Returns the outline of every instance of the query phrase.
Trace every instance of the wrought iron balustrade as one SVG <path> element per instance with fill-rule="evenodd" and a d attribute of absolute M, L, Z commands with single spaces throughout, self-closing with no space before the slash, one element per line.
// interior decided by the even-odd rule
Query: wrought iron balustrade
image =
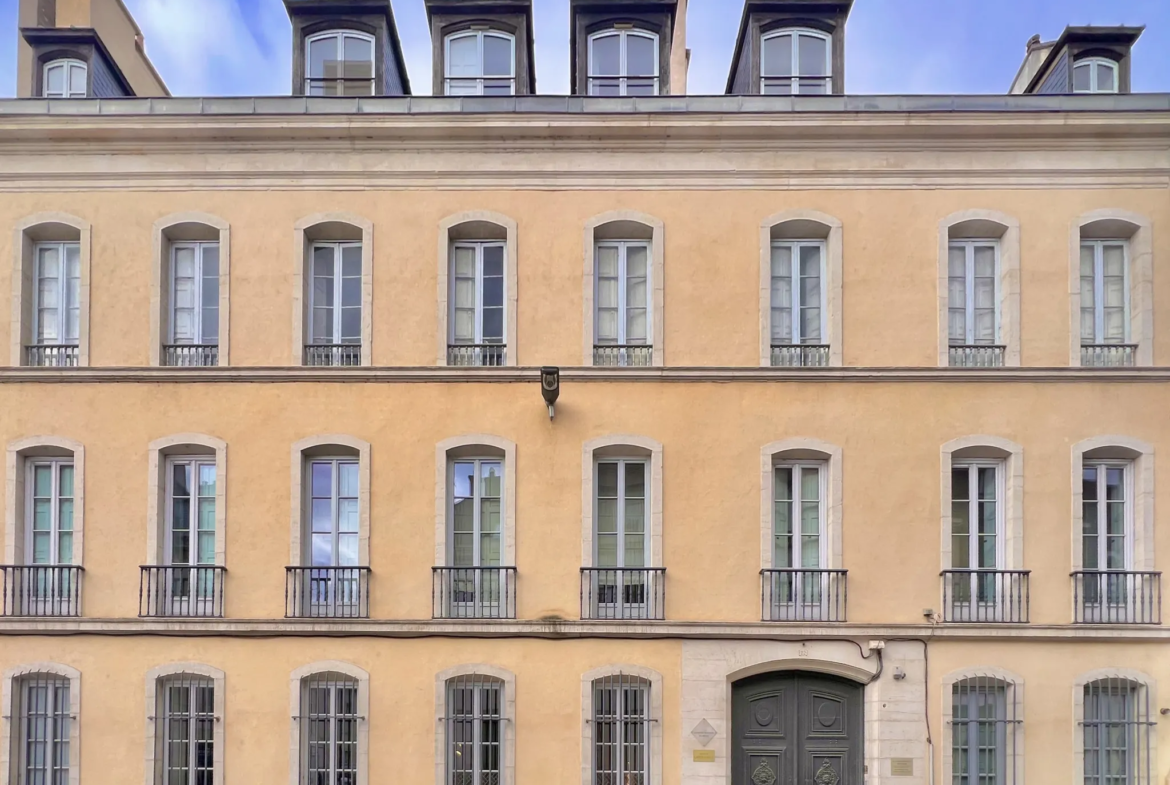
<path fill-rule="evenodd" d="M 1074 606 L 1074 622 L 1078 624 L 1161 624 L 1161 572 L 1077 571 L 1072 573 Z"/>
<path fill-rule="evenodd" d="M 581 568 L 581 617 L 587 620 L 664 620 L 666 568 Z"/>
<path fill-rule="evenodd" d="M 0 565 L 0 597 L 3 616 L 50 617 L 75 617 L 80 615 L 80 602 L 82 567 L 75 565 Z"/>
<path fill-rule="evenodd" d="M 370 567 L 298 567 L 290 566 L 286 568 L 285 609 L 285 618 L 369 618 L 369 579 L 371 572 Z"/>
<path fill-rule="evenodd" d="M 433 567 L 433 619 L 516 619 L 516 567 Z"/>
<path fill-rule="evenodd" d="M 506 365 L 506 346 L 502 344 L 450 344 L 448 348 L 447 357 L 448 365 L 455 367 L 501 367 Z"/>
<path fill-rule="evenodd" d="M 1086 344 L 1081 346 L 1081 367 L 1130 367 L 1135 366 L 1137 345 L 1129 344 Z"/>
<path fill-rule="evenodd" d="M 25 366 L 57 368 L 74 367 L 79 367 L 79 346 L 66 344 L 51 345 L 45 344 L 25 346 Z"/>
<path fill-rule="evenodd" d="M 943 598 L 943 621 L 948 622 L 971 623 L 1029 623 L 1030 588 L 1029 583 L 1030 571 L 1015 571 L 980 569 L 942 570 Z"/>
<path fill-rule="evenodd" d="M 313 344 L 304 346 L 304 366 L 315 367 L 361 366 L 362 348 L 361 344 Z"/>
<path fill-rule="evenodd" d="M 950 345 L 949 350 L 949 367 L 982 368 L 998 368 L 1004 366 L 1004 362 L 1006 347 L 999 345 Z"/>
<path fill-rule="evenodd" d="M 847 598 L 847 570 L 809 569 L 773 569 L 761 570 L 762 598 L 762 621 L 802 622 L 846 622 Z"/>
<path fill-rule="evenodd" d="M 653 365 L 653 347 L 649 345 L 594 345 L 594 366 L 601 367 L 649 367 Z"/>
<path fill-rule="evenodd" d="M 199 565 L 153 566 L 145 565 L 140 567 L 139 617 L 167 617 L 222 618 L 224 614 L 224 584 L 227 568 L 215 565 Z"/>
<path fill-rule="evenodd" d="M 170 344 L 163 346 L 163 353 L 162 362 L 165 367 L 214 367 L 218 365 L 218 345 L 212 344 Z"/>

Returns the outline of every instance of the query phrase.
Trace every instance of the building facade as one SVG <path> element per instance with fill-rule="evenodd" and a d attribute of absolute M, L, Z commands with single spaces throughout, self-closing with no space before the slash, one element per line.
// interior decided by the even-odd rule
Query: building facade
<path fill-rule="evenodd" d="M 726 96 L 686 96 L 685 2 L 572 2 L 573 96 L 536 95 L 528 2 L 430 1 L 436 97 L 412 97 L 387 1 L 285 0 L 294 23 L 293 96 L 272 98 L 36 97 L 0 103 L 0 286 L 11 292 L 0 313 L 0 439 L 5 445 L 0 785 L 221 785 L 266 784 L 899 785 L 1157 785 L 1170 776 L 1170 635 L 1161 608 L 1169 468 L 1154 459 L 1170 442 L 1170 277 L 1156 270 L 1170 251 L 1170 96 L 1128 94 L 1130 49 L 1141 30 L 1073 28 L 1051 45 L 1033 41 L 1011 96 L 843 96 L 845 2 L 747 1 Z"/>

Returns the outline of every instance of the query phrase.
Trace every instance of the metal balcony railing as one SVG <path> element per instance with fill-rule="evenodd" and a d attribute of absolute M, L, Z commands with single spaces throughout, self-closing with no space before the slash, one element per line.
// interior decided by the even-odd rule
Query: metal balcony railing
<path fill-rule="evenodd" d="M 1003 367 L 1006 347 L 999 345 L 950 345 L 949 350 L 949 367 L 982 368 L 996 368 Z"/>
<path fill-rule="evenodd" d="M 1161 624 L 1161 572 L 1084 571 L 1072 572 L 1074 608 L 1074 622 L 1078 624 Z"/>
<path fill-rule="evenodd" d="M 448 346 L 447 361 L 449 366 L 458 367 L 501 367 L 506 365 L 506 346 L 501 344 L 453 344 Z"/>
<path fill-rule="evenodd" d="M 1135 365 L 1137 345 L 1129 344 L 1095 344 L 1081 346 L 1081 367 L 1130 367 Z"/>
<path fill-rule="evenodd" d="M 771 345 L 771 366 L 776 367 L 829 367 L 830 347 L 827 345 L 792 344 L 790 345 Z"/>
<path fill-rule="evenodd" d="M 315 344 L 304 346 L 304 365 L 312 367 L 361 366 L 362 344 Z"/>
<path fill-rule="evenodd" d="M 762 598 L 762 620 L 786 622 L 846 622 L 847 598 L 847 570 L 798 569 L 761 570 Z"/>
<path fill-rule="evenodd" d="M 581 617 L 587 620 L 664 620 L 666 568 L 581 568 Z"/>
<path fill-rule="evenodd" d="M 653 363 L 653 347 L 649 345 L 594 345 L 594 367 L 650 367 Z"/>
<path fill-rule="evenodd" d="M 944 622 L 975 623 L 1028 623 L 1030 598 L 1029 577 L 1031 571 L 1013 571 L 978 569 L 942 570 Z"/>
<path fill-rule="evenodd" d="M 0 597 L 3 616 L 52 617 L 75 617 L 80 615 L 80 602 L 82 567 L 74 565 L 0 565 Z"/>
<path fill-rule="evenodd" d="M 433 567 L 433 619 L 516 619 L 516 569 L 512 567 Z"/>
<path fill-rule="evenodd" d="M 71 345 L 62 344 L 58 345 L 30 345 L 25 347 L 25 365 L 31 367 L 49 367 L 53 368 L 78 367 L 79 363 L 79 346 L 75 344 Z"/>
<path fill-rule="evenodd" d="M 170 367 L 214 367 L 218 365 L 218 345 L 173 344 L 163 346 L 162 365 Z"/>
<path fill-rule="evenodd" d="M 285 618 L 369 618 L 369 579 L 371 571 L 369 567 L 298 567 L 290 566 L 286 568 Z"/>
<path fill-rule="evenodd" d="M 196 618 L 222 618 L 224 614 L 224 584 L 227 568 L 214 565 L 140 566 L 139 617 Z"/>

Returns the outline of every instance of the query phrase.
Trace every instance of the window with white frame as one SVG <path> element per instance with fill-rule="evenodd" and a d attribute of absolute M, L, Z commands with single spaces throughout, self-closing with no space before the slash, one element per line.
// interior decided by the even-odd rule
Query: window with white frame
<path fill-rule="evenodd" d="M 1085 685 L 1083 700 L 1083 736 L 1084 740 L 1083 765 L 1084 785 L 1149 785 L 1152 781 L 1153 764 L 1151 747 L 1157 724 L 1151 720 L 1149 689 L 1144 685 L 1128 679 L 1115 677 L 1096 680 Z"/>
<path fill-rule="evenodd" d="M 1104 58 L 1086 58 L 1076 62 L 1073 71 L 1073 88 L 1075 93 L 1115 93 L 1119 92 L 1118 62 Z"/>
<path fill-rule="evenodd" d="M 359 565 L 359 461 L 355 458 L 314 458 L 309 462 L 310 484 L 310 526 L 311 534 L 307 556 L 310 565 L 316 567 L 332 567 L 355 566 Z"/>
<path fill-rule="evenodd" d="M 88 68 L 84 62 L 74 59 L 60 59 L 45 64 L 43 71 L 43 97 L 50 98 L 86 98 L 88 94 Z"/>
<path fill-rule="evenodd" d="M 650 96 L 659 94 L 659 38 L 655 33 L 636 29 L 610 29 L 590 35 L 588 40 L 589 54 L 588 94 L 594 96 Z"/>
<path fill-rule="evenodd" d="M 773 467 L 773 538 L 772 571 L 768 586 L 772 605 L 819 605 L 822 600 L 823 581 L 820 572 L 825 566 L 825 490 L 827 479 L 826 463 L 818 461 L 782 461 Z M 789 614 L 781 612 L 779 618 L 786 618 Z"/>
<path fill-rule="evenodd" d="M 299 724 L 301 763 L 299 785 L 365 785 L 358 782 L 359 740 L 359 722 L 364 722 L 366 718 L 359 716 L 358 700 L 359 684 L 355 678 L 339 673 L 318 673 L 302 678 L 301 685 Z"/>
<path fill-rule="evenodd" d="M 186 605 L 193 599 L 209 603 L 214 598 L 216 577 L 213 570 L 203 569 L 216 563 L 216 502 L 217 484 L 215 456 L 201 457 L 176 457 L 167 459 L 165 566 L 170 567 L 168 584 L 165 588 L 171 601 Z"/>
<path fill-rule="evenodd" d="M 306 39 L 306 62 L 305 95 L 316 96 L 366 96 L 374 94 L 374 36 L 354 30 L 333 30 L 310 36 Z"/>
<path fill-rule="evenodd" d="M 171 245 L 171 311 L 169 343 L 177 345 L 198 345 L 213 346 L 218 344 L 219 312 L 219 244 L 215 242 L 176 242 Z"/>
<path fill-rule="evenodd" d="M 1130 331 L 1130 311 L 1128 253 L 1127 241 L 1122 240 L 1086 240 L 1081 243 L 1080 299 L 1081 315 L 1081 345 L 1124 344 L 1128 342 Z"/>
<path fill-rule="evenodd" d="M 596 498 L 595 567 L 611 569 L 639 569 L 647 567 L 649 562 L 648 489 L 647 483 L 649 464 L 645 459 L 615 459 L 599 460 L 596 465 Z"/>
<path fill-rule="evenodd" d="M 459 96 L 468 95 L 514 95 L 516 82 L 515 39 L 512 35 L 496 30 L 468 30 L 447 36 L 445 40 L 445 91 L 447 95 Z"/>
<path fill-rule="evenodd" d="M 953 785 L 1013 785 L 1016 781 L 1017 759 L 1019 752 L 1018 734 L 1023 724 L 1017 698 L 1018 687 L 1014 684 L 993 676 L 974 676 L 953 683 L 951 694 L 951 719 L 950 723 L 952 779 Z"/>
<path fill-rule="evenodd" d="M 596 245 L 596 330 L 595 341 L 597 345 L 647 345 L 651 343 L 651 310 L 650 243 L 643 241 L 599 241 Z"/>
<path fill-rule="evenodd" d="M 310 292 L 311 343 L 320 346 L 332 346 L 343 344 L 360 345 L 362 333 L 362 244 L 358 242 L 316 242 L 312 248 L 312 284 Z"/>
<path fill-rule="evenodd" d="M 80 244 L 73 242 L 38 243 L 35 248 L 35 278 L 33 312 L 34 316 L 33 334 L 37 345 L 78 345 L 80 329 Z"/>
<path fill-rule="evenodd" d="M 651 685 L 646 679 L 624 674 L 617 674 L 596 679 L 592 684 L 593 696 L 592 737 L 593 782 L 597 785 L 646 785 L 650 782 L 650 695 Z"/>
<path fill-rule="evenodd" d="M 1087 621 L 1122 621 L 1129 617 L 1127 610 L 1136 602 L 1143 604 L 1142 592 L 1143 583 L 1124 574 L 1133 569 L 1133 494 L 1132 463 L 1124 461 L 1084 461 L 1082 472 L 1082 542 L 1080 587 L 1078 592 Z"/>
<path fill-rule="evenodd" d="M 506 577 L 498 568 L 502 565 L 503 543 L 502 517 L 504 486 L 504 466 L 502 458 L 469 458 L 454 460 L 450 465 L 451 487 L 449 497 L 449 564 L 453 569 L 449 571 L 450 612 L 455 616 L 494 617 L 500 615 Z"/>
<path fill-rule="evenodd" d="M 155 726 L 155 763 L 154 782 L 158 785 L 212 785 L 214 781 L 216 751 L 214 741 L 215 723 L 221 720 L 215 715 L 215 687 L 212 678 L 188 674 L 176 674 L 160 678 L 156 689 Z"/>
<path fill-rule="evenodd" d="M 1004 556 L 1004 465 L 1002 461 L 955 461 L 951 470 L 951 568 L 944 583 L 947 620 L 972 620 L 993 621 L 997 619 L 1007 590 L 1012 589 L 995 573 L 1003 568 Z"/>
<path fill-rule="evenodd" d="M 14 680 L 11 724 L 13 745 L 11 760 L 14 785 L 67 785 L 71 780 L 71 738 L 77 718 L 72 715 L 70 679 L 53 674 L 36 673 L 21 676 Z"/>
<path fill-rule="evenodd" d="M 771 252 L 771 329 L 773 346 L 806 345 L 822 345 L 826 332 L 823 282 L 825 278 L 825 243 L 819 240 L 807 241 L 785 241 L 773 241 Z"/>
<path fill-rule="evenodd" d="M 831 93 L 832 63 L 832 49 L 831 36 L 827 33 L 810 29 L 785 29 L 765 34 L 762 39 L 761 68 L 761 93 L 766 95 L 827 94 Z"/>
<path fill-rule="evenodd" d="M 506 244 L 498 241 L 457 241 L 452 250 L 450 336 L 449 362 L 458 365 L 503 365 L 505 348 L 505 258 Z"/>
<path fill-rule="evenodd" d="M 995 240 L 951 240 L 949 248 L 948 276 L 949 342 L 953 346 L 996 345 L 999 341 L 999 246 Z"/>
<path fill-rule="evenodd" d="M 504 716 L 503 711 L 505 685 L 501 679 L 477 674 L 455 676 L 447 681 L 446 754 L 446 785 L 477 785 L 482 782 L 497 785 L 501 782 L 504 770 L 503 755 Z"/>
<path fill-rule="evenodd" d="M 74 511 L 74 465 L 72 457 L 64 458 L 37 458 L 26 461 L 28 478 L 26 485 L 28 496 L 26 507 L 27 544 L 26 563 L 35 566 L 68 565 L 73 563 Z"/>

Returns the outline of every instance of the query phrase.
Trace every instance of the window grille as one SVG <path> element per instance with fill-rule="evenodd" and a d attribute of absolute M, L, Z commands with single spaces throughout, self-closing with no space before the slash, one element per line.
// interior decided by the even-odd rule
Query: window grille
<path fill-rule="evenodd" d="M 189 674 L 180 674 L 159 679 L 153 721 L 155 725 L 155 763 L 154 780 L 157 785 L 213 785 L 215 756 L 214 737 L 215 723 L 222 719 L 215 714 L 215 686 L 210 678 Z"/>
<path fill-rule="evenodd" d="M 646 785 L 650 780 L 649 743 L 651 719 L 649 715 L 650 684 L 645 679 L 621 673 L 596 679 L 593 683 L 593 785 Z"/>
<path fill-rule="evenodd" d="M 503 770 L 502 753 L 504 684 L 502 680 L 477 674 L 470 674 L 452 678 L 447 682 L 446 753 L 447 785 L 500 785 Z"/>
<path fill-rule="evenodd" d="M 952 689 L 952 718 L 950 724 L 952 743 L 952 772 L 954 785 L 1015 785 L 1020 753 L 1019 735 L 1022 723 L 1018 686 L 1013 682 L 991 675 L 977 675 L 955 683 Z"/>
<path fill-rule="evenodd" d="M 1151 719 L 1148 689 L 1139 683 L 1123 678 L 1105 678 L 1085 685 L 1083 726 L 1084 738 L 1084 785 L 1149 785 L 1152 780 L 1151 740 L 1156 724 Z"/>
<path fill-rule="evenodd" d="M 70 779 L 72 723 L 77 720 L 71 713 L 70 683 L 67 678 L 50 674 L 29 674 L 15 681 L 12 727 L 12 758 L 16 785 L 68 785 Z"/>
<path fill-rule="evenodd" d="M 358 785 L 358 724 L 367 718 L 358 715 L 358 682 L 351 677 L 337 673 L 317 673 L 302 679 L 299 722 L 301 767 L 299 781 L 301 785 Z"/>

